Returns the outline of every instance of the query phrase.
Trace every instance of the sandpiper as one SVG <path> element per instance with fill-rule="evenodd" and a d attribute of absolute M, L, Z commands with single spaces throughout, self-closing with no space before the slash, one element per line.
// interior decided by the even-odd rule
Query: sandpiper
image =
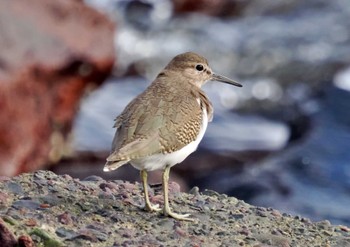
<path fill-rule="evenodd" d="M 148 88 L 129 103 L 124 110 L 115 120 L 116 133 L 112 145 L 112 151 L 105 164 L 104 171 L 112 171 L 127 163 L 140 170 L 144 191 L 145 209 L 149 211 L 159 211 L 163 210 L 163 214 L 179 220 L 192 220 L 188 214 L 181 215 L 173 212 L 169 207 L 168 190 L 168 184 L 170 168 L 175 165 L 182 162 L 187 156 L 196 150 L 206 130 L 208 122 L 212 121 L 213 113 L 213 107 L 207 96 L 200 88 L 209 80 L 218 81 L 241 87 L 242 85 L 226 77 L 213 73 L 205 58 L 193 52 L 188 52 L 176 56 L 170 62 L 158 75 Z M 162 184 L 163 182 L 164 206 L 162 210 L 158 205 L 152 205 L 148 196 L 147 173 L 159 169 L 163 169 Z"/>

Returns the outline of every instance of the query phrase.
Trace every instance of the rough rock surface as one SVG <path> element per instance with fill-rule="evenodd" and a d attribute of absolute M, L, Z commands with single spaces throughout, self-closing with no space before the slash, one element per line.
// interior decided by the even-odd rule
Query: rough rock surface
<path fill-rule="evenodd" d="M 139 208 L 142 203 L 142 192 L 140 184 L 120 181 L 106 181 L 96 176 L 90 176 L 83 180 L 74 179 L 68 175 L 58 176 L 51 172 L 45 171 L 39 171 L 11 178 L 1 177 L 0 190 L 0 218 L 0 236 L 12 243 L 15 235 L 23 243 L 32 241 L 38 245 L 49 246 L 253 246 L 257 247 L 270 246 L 350 246 L 350 229 L 344 226 L 335 226 L 326 221 L 314 223 L 304 218 L 281 214 L 277 210 L 251 206 L 234 198 L 211 191 L 198 192 L 196 188 L 192 189 L 190 194 L 180 192 L 176 183 L 170 183 L 171 206 L 178 212 L 190 213 L 196 222 L 184 222 L 164 217 L 155 213 L 146 212 Z M 152 202 L 163 204 L 159 186 L 151 186 Z"/>
<path fill-rule="evenodd" d="M 64 142 L 71 128 L 73 117 L 76 111 L 80 100 L 86 89 L 103 81 L 109 73 L 114 63 L 114 48 L 113 44 L 114 26 L 106 17 L 96 11 L 89 8 L 80 1 L 61 0 L 57 1 L 45 1 L 39 0 L 21 1 L 15 0 L 11 1 L 0 0 L 0 135 L 0 174 L 9 176 L 41 167 L 49 160 L 54 161 L 58 160 L 64 151 Z"/>

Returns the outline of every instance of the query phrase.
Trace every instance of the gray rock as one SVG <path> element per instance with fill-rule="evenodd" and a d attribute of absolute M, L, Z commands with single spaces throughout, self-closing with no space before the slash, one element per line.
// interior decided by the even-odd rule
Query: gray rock
<path fill-rule="evenodd" d="M 171 207 L 178 213 L 190 213 L 196 222 L 184 222 L 165 217 L 157 213 L 150 213 L 143 210 L 137 205 L 132 204 L 133 199 L 142 200 L 142 192 L 141 188 L 128 182 L 116 181 L 112 192 L 115 200 L 100 199 L 98 194 L 101 190 L 100 185 L 111 183 L 103 180 L 86 183 L 82 187 L 80 180 L 59 176 L 47 171 L 41 171 L 40 179 L 32 174 L 24 174 L 7 181 L 0 183 L 0 190 L 8 195 L 8 200 L 1 202 L 9 209 L 0 212 L 0 217 L 7 220 L 3 223 L 6 229 L 10 229 L 17 235 L 31 233 L 32 239 L 37 245 L 41 245 L 48 241 L 67 246 L 87 246 L 92 243 L 96 246 L 189 246 L 197 245 L 204 246 L 238 246 L 242 245 L 259 246 L 324 246 L 328 244 L 332 246 L 350 246 L 350 231 L 347 227 L 331 225 L 328 221 L 314 223 L 304 218 L 281 214 L 270 208 L 255 207 L 233 198 L 211 191 L 205 192 L 211 195 L 178 193 L 171 202 Z M 54 204 L 39 213 L 36 209 L 40 206 L 40 202 L 33 199 L 42 196 L 42 191 L 48 189 L 38 187 L 34 180 L 44 184 L 50 182 L 53 189 L 50 196 L 45 198 L 65 198 L 61 200 L 53 200 Z M 22 184 L 24 199 L 16 200 L 17 196 L 8 185 L 14 183 Z M 27 224 L 28 220 L 37 222 L 37 226 L 45 226 L 45 230 L 37 228 L 33 231 L 31 226 Z M 72 187 L 84 189 L 76 189 L 74 194 L 70 192 Z M 135 189 L 129 191 L 130 186 Z"/>

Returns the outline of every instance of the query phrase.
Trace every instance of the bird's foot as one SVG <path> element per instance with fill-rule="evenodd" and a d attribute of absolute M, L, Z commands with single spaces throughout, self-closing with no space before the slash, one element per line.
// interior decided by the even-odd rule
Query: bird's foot
<path fill-rule="evenodd" d="M 160 212 L 162 210 L 159 206 L 159 204 L 157 204 L 153 205 L 149 203 L 150 204 L 146 203 L 144 207 L 144 211 L 145 210 L 149 212 Z"/>
<path fill-rule="evenodd" d="M 163 213 L 166 217 L 167 216 L 171 217 L 177 220 L 192 221 L 190 222 L 196 221 L 192 218 L 187 218 L 191 215 L 189 214 L 178 214 L 173 212 L 169 209 L 166 210 L 165 207 Z"/>

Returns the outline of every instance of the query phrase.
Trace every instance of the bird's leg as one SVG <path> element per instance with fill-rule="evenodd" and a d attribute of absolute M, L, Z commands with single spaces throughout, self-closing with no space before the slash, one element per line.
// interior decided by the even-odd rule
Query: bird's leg
<path fill-rule="evenodd" d="M 163 185 L 164 201 L 164 205 L 163 212 L 165 216 L 169 216 L 175 219 L 180 220 L 193 221 L 193 219 L 189 218 L 190 214 L 185 214 L 183 215 L 172 212 L 169 205 L 168 190 L 168 185 L 170 169 L 170 166 L 166 166 L 166 167 L 163 173 Z"/>
<path fill-rule="evenodd" d="M 158 204 L 154 205 L 151 204 L 149 197 L 148 191 L 147 176 L 147 171 L 145 170 L 141 170 L 140 174 L 141 176 L 142 184 L 143 182 L 144 194 L 145 205 L 144 209 L 150 212 L 154 211 L 158 212 L 161 211 Z"/>

